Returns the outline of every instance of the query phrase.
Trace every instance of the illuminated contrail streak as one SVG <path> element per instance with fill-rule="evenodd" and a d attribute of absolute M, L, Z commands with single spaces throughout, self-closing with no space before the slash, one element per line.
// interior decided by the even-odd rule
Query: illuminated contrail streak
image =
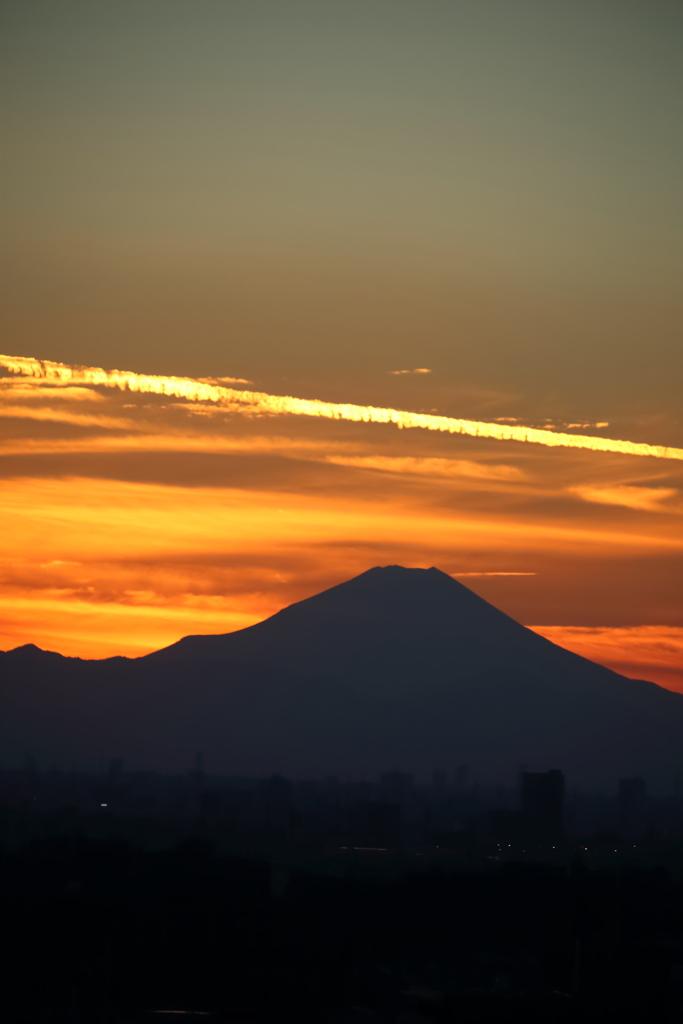
<path fill-rule="evenodd" d="M 391 423 L 402 429 L 416 428 L 500 440 L 512 440 L 554 447 L 574 448 L 659 458 L 683 460 L 683 449 L 584 435 L 576 435 L 509 424 L 475 421 L 383 408 L 309 400 L 234 389 L 190 378 L 168 377 L 89 367 L 70 367 L 64 364 L 24 357 L 0 356 L 0 366 L 12 373 L 57 384 L 85 384 L 117 388 L 134 392 L 157 394 L 216 404 L 227 410 L 254 416 L 263 415 L 295 415 L 360 422 Z"/>

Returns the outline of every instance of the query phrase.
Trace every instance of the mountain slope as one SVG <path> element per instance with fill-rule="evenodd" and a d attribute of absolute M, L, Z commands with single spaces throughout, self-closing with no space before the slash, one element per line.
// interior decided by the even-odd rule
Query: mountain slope
<path fill-rule="evenodd" d="M 27 749 L 60 762 L 121 755 L 142 767 L 183 769 L 196 749 L 204 750 L 211 771 L 316 775 L 327 773 L 374 774 L 393 765 L 421 773 L 467 760 L 482 781 L 509 778 L 520 760 L 538 769 L 561 767 L 579 784 L 613 784 L 618 776 L 640 774 L 666 789 L 683 767 L 683 697 L 646 682 L 627 679 L 553 644 L 519 624 L 440 571 L 379 567 L 286 609 L 250 628 L 219 636 L 190 637 L 144 658 L 84 662 L 24 647 L 0 656 L 8 749 L 17 758 Z"/>
<path fill-rule="evenodd" d="M 537 667 L 550 661 L 556 670 L 569 664 L 593 665 L 528 630 L 439 569 L 408 569 L 398 566 L 377 567 L 333 588 L 288 607 L 261 623 L 226 635 L 189 637 L 144 659 L 154 665 L 220 660 L 243 664 L 261 664 L 311 677 L 327 673 L 349 678 L 355 688 L 394 696 L 404 692 L 419 692 L 419 687 L 498 670 L 524 667 L 530 658 Z"/>

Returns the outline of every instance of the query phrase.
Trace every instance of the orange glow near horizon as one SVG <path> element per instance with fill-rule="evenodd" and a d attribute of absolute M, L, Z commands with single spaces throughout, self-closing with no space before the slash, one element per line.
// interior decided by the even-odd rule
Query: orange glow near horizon
<path fill-rule="evenodd" d="M 167 646 L 186 635 L 228 633 L 257 623 L 280 609 L 260 594 L 240 595 L 240 609 L 235 608 L 236 602 L 222 597 L 153 606 L 148 604 L 93 603 L 59 595 L 42 599 L 16 598 L 0 600 L 0 609 L 6 629 L 0 633 L 0 648 L 10 649 L 28 642 L 66 656 L 95 659 L 122 656 L 135 658 Z M 529 626 L 533 630 L 554 643 L 626 676 L 645 679 L 676 692 L 683 693 L 683 628 L 661 626 L 600 628 L 550 626 Z M 36 633 L 36 615 L 46 624 Z M 139 594 L 141 599 L 155 595 Z"/>
<path fill-rule="evenodd" d="M 530 626 L 534 631 L 556 644 L 629 677 L 649 680 L 676 692 L 683 693 L 683 629 L 664 626 L 650 626 L 610 628 L 551 626 Z"/>
<path fill-rule="evenodd" d="M 405 500 L 401 505 L 366 499 L 341 500 L 279 493 L 180 487 L 70 478 L 11 481 L 0 490 L 0 516 L 3 526 L 2 562 L 5 594 L 0 600 L 4 624 L 0 644 L 5 650 L 28 642 L 69 655 L 85 657 L 136 656 L 167 645 L 187 634 L 229 632 L 261 620 L 285 605 L 369 568 L 368 547 L 400 547 L 410 564 L 439 564 L 439 555 L 455 545 L 462 559 L 490 551 L 493 530 L 501 558 L 524 548 L 527 557 L 561 549 L 589 552 L 611 546 L 615 557 L 630 550 L 642 554 L 651 548 L 683 549 L 683 540 L 575 528 L 571 525 L 529 523 L 508 518 L 503 528 L 480 518 L 445 516 Z M 584 630 L 561 627 L 533 627 L 551 640 L 628 674 L 640 672 L 673 689 L 679 688 L 674 659 L 683 649 L 674 628 L 666 636 L 675 649 L 657 659 L 652 631 Z M 531 572 L 505 570 L 455 573 L 466 577 L 535 576 Z"/>

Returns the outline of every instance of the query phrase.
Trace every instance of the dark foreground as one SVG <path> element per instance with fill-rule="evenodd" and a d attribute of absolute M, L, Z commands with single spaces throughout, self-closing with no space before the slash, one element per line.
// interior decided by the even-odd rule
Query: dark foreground
<path fill-rule="evenodd" d="M 404 873 L 345 868 L 339 859 L 316 871 L 213 854 L 210 844 L 190 840 L 173 849 L 150 852 L 122 842 L 59 837 L 37 840 L 2 854 L 3 1018 L 8 1024 L 106 1021 L 112 1024 L 141 1021 L 243 1024 L 351 1024 L 416 1024 L 496 1022 L 675 1022 L 683 1016 L 683 884 L 662 868 L 616 865 L 610 870 L 591 870 L 575 860 L 570 866 L 510 863 L 479 870 L 450 871 L 441 867 Z"/>

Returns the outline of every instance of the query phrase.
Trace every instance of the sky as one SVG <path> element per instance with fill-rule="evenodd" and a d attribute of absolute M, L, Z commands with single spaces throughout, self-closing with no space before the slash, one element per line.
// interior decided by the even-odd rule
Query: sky
<path fill-rule="evenodd" d="M 4 81 L 0 101 L 4 137 L 2 346 L 0 381 L 0 648 L 27 643 L 82 657 L 143 654 L 193 632 L 228 632 L 378 564 L 436 565 L 542 635 L 622 672 L 683 691 L 683 346 L 681 342 L 683 11 L 677 2 L 481 0 L 244 0 L 3 0 L 0 10 Z M 575 444 L 555 435 L 603 439 Z"/>

